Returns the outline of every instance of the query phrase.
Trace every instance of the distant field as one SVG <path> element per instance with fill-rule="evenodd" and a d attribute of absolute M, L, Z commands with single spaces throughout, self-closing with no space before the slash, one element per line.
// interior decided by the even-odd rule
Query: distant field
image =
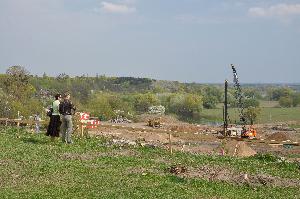
<path fill-rule="evenodd" d="M 279 105 L 278 101 L 271 101 L 259 100 L 260 107 L 267 108 L 271 108 L 278 107 Z M 216 108 L 222 108 L 224 106 L 223 103 L 218 103 Z"/>
<path fill-rule="evenodd" d="M 263 107 L 265 108 L 261 108 L 261 113 L 259 116 L 257 123 L 264 123 L 277 122 L 296 121 L 300 121 L 300 107 L 288 108 L 281 108 Z M 204 109 L 202 112 L 202 117 L 210 121 L 222 121 L 222 109 Z M 231 122 L 238 121 L 238 110 L 236 109 L 229 109 L 229 116 L 231 120 Z"/>
<path fill-rule="evenodd" d="M 260 107 L 269 108 L 273 107 L 272 108 L 279 106 L 279 105 L 278 101 L 265 101 L 261 100 L 259 101 L 260 103 Z"/>

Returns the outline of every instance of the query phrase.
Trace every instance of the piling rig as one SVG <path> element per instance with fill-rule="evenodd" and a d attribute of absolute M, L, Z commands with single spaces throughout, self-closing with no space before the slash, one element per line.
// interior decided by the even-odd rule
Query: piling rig
<path fill-rule="evenodd" d="M 239 136 L 239 135 L 243 138 L 252 138 L 256 137 L 256 130 L 251 126 L 247 128 L 247 118 L 245 117 L 244 110 L 245 110 L 244 103 L 244 97 L 239 80 L 237 72 L 234 65 L 232 63 L 231 66 L 233 73 L 233 80 L 235 92 L 234 91 L 234 96 L 237 102 L 237 106 L 239 113 L 240 127 L 239 127 L 232 125 L 229 128 L 228 119 L 228 101 L 227 97 L 228 91 L 228 82 L 226 79 L 225 84 L 225 96 L 223 112 L 223 119 L 224 123 L 223 127 L 224 127 L 223 131 L 223 135 L 226 136 Z"/>
<path fill-rule="evenodd" d="M 244 128 L 246 126 L 247 122 L 246 118 L 244 114 L 244 95 L 243 95 L 241 87 L 239 81 L 238 75 L 236 70 L 233 64 L 231 64 L 231 65 L 233 72 L 233 79 L 235 91 L 235 99 L 237 100 L 237 104 L 239 112 L 239 117 L 240 121 Z"/>

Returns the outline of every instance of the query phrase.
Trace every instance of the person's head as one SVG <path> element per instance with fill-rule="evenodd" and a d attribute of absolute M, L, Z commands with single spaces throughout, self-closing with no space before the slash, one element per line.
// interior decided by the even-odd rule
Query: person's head
<path fill-rule="evenodd" d="M 56 94 L 55 96 L 55 100 L 57 100 L 61 99 L 61 94 Z"/>
<path fill-rule="evenodd" d="M 63 98 L 66 99 L 70 99 L 70 92 L 69 94 L 68 92 L 64 94 Z"/>

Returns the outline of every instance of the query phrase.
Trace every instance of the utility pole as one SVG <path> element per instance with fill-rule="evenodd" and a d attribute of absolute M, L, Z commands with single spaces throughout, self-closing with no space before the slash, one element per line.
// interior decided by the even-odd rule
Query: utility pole
<path fill-rule="evenodd" d="M 225 100 L 224 98 L 224 108 L 223 112 L 224 128 L 224 136 L 227 136 L 228 120 L 228 95 L 227 97 L 228 91 L 228 82 L 229 81 L 225 80 L 225 90 L 224 94 L 225 92 L 224 96 Z"/>

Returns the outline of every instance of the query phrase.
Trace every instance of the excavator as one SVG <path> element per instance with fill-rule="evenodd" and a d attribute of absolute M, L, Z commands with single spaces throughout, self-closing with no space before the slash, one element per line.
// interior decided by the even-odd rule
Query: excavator
<path fill-rule="evenodd" d="M 162 127 L 161 121 L 161 117 L 154 117 L 156 118 L 152 118 L 148 120 L 148 126 L 155 128 L 159 128 Z"/>
<path fill-rule="evenodd" d="M 234 96 L 237 101 L 238 108 L 239 112 L 240 126 L 234 125 L 229 125 L 228 122 L 228 103 L 227 99 L 228 87 L 228 83 L 226 79 L 225 84 L 225 96 L 223 114 L 224 123 L 223 127 L 224 127 L 223 131 L 223 135 L 226 136 L 238 137 L 245 138 L 255 138 L 257 134 L 256 130 L 255 129 L 252 125 L 248 126 L 247 125 L 247 119 L 244 113 L 244 108 L 245 110 L 244 103 L 244 95 L 243 95 L 237 72 L 234 65 L 232 63 L 231 66 L 233 73 L 233 77 L 234 87 L 235 91 Z"/>

